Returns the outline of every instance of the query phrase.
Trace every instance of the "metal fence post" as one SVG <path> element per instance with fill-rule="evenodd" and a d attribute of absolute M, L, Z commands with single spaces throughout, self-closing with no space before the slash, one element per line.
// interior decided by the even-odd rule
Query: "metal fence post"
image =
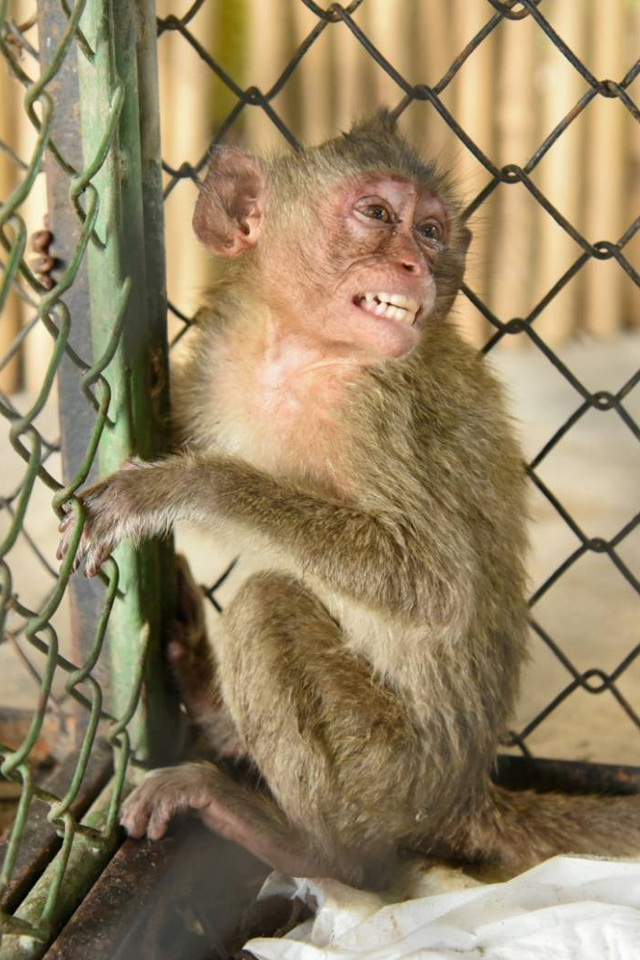
<path fill-rule="evenodd" d="M 92 55 L 81 48 L 78 55 L 81 125 L 85 169 L 102 160 L 91 181 L 99 195 L 99 208 L 88 253 L 94 359 L 109 354 L 117 331 L 118 347 L 103 372 L 112 389 L 107 425 L 99 450 L 102 472 L 118 469 L 131 455 L 149 459 L 166 449 L 168 388 L 162 206 L 155 48 L 155 9 L 153 0 L 90 0 L 78 24 Z M 165 761 L 172 753 L 171 729 L 177 722 L 175 703 L 163 679 L 160 634 L 170 600 L 171 546 L 147 545 L 138 554 L 126 543 L 118 552 L 118 595 L 109 621 L 114 711 L 118 717 L 129 709 L 140 662 L 146 656 L 146 695 L 129 727 L 139 755 Z M 114 132 L 108 151 L 101 158 L 110 123 Z M 117 575 L 110 564 L 110 576 Z"/>
<path fill-rule="evenodd" d="M 26 91 L 25 109 L 38 139 L 22 182 L 0 211 L 20 228 L 19 243 L 10 248 L 17 267 L 4 277 L 2 292 L 21 275 L 34 294 L 34 306 L 54 345 L 41 391 L 26 416 L 13 419 L 12 442 L 31 470 L 20 501 L 27 504 L 36 475 L 52 490 L 56 509 L 96 474 L 119 468 L 124 459 L 157 457 L 167 449 L 168 389 L 162 202 L 156 60 L 156 24 L 154 0 L 79 0 L 74 6 L 38 0 L 40 78 L 32 79 L 4 35 L 2 51 Z M 1 958 L 39 957 L 107 863 L 119 841 L 118 811 L 132 750 L 138 760 L 159 763 L 173 758 L 179 746 L 177 700 L 164 668 L 162 630 L 172 611 L 173 552 L 171 543 L 153 544 L 136 553 L 128 544 L 104 565 L 104 585 L 70 577 L 71 557 L 67 559 L 50 597 L 35 611 L 21 605 L 7 585 L 2 601 L 26 620 L 25 638 L 43 660 L 41 689 L 27 736 L 17 748 L 3 748 L 2 774 L 22 782 L 21 800 L 5 851 L 0 890 Z M 59 787 L 48 790 L 33 773 L 31 752 L 42 726 L 56 669 L 68 674 L 67 694 L 79 704 L 75 743 Z M 43 287 L 26 262 L 26 230 L 18 208 L 43 165 L 49 177 L 50 226 L 54 236 L 53 287 Z M 43 465 L 40 447 L 32 454 L 20 437 L 39 437 L 31 423 L 50 396 L 54 373 L 58 374 L 64 487 Z M 102 781 L 90 773 L 100 755 L 99 732 L 108 735 L 116 749 L 115 776 L 86 812 Z M 51 618 L 68 590 L 72 600 L 72 661 L 63 656 Z M 22 873 L 22 844 L 29 832 L 29 853 L 38 850 L 38 864 L 51 859 L 41 878 L 25 896 L 39 868 L 37 863 Z M 34 804 L 40 804 L 42 838 L 32 836 Z M 3 23 L 9 12 L 0 2 Z M 23 507 L 12 527 L 22 523 Z M 12 885 L 19 864 L 19 885 Z"/>

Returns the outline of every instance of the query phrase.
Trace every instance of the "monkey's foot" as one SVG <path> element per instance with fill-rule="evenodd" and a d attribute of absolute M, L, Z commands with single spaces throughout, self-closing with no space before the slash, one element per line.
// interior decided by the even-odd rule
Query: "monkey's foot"
<path fill-rule="evenodd" d="M 139 522 L 142 504 L 138 503 L 139 484 L 137 475 L 143 464 L 129 463 L 126 468 L 112 474 L 86 489 L 79 496 L 85 510 L 85 518 L 72 567 L 76 571 L 83 562 L 86 577 L 95 577 L 103 563 L 124 538 L 130 537 L 135 538 L 140 535 Z M 57 560 L 63 560 L 69 551 L 75 533 L 77 513 L 69 508 L 58 529 L 62 535 L 56 554 Z"/>
<path fill-rule="evenodd" d="M 294 876 L 316 875 L 322 872 L 322 864 L 305 854 L 303 840 L 288 823 L 273 799 L 232 780 L 212 764 L 185 763 L 179 766 L 152 771 L 141 785 L 133 792 L 124 805 L 121 822 L 131 837 L 156 840 L 164 837 L 173 816 L 190 811 L 198 813 L 205 825 L 221 836 L 236 841 L 272 868 Z"/>
<path fill-rule="evenodd" d="M 121 822 L 131 837 L 140 838 L 146 834 L 152 840 L 160 839 L 165 835 L 170 822 L 176 815 L 192 811 L 199 813 L 203 811 L 215 801 L 216 771 L 211 765 L 186 763 L 175 767 L 157 769 L 149 773 L 143 783 L 133 791 L 124 804 Z"/>

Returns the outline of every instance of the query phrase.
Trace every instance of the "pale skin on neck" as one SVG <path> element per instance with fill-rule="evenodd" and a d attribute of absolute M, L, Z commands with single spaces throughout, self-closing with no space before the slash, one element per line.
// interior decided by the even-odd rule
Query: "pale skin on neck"
<path fill-rule="evenodd" d="M 378 358 L 371 353 L 363 351 L 355 356 L 352 345 L 339 343 L 324 343 L 319 338 L 313 343 L 306 334 L 304 340 L 296 334 L 287 320 L 281 320 L 272 310 L 268 317 L 261 317 L 261 323 L 249 331 L 243 331 L 244 349 L 251 356 L 254 375 L 260 373 L 261 381 L 275 391 L 287 392 L 298 385 L 304 389 L 307 378 L 322 370 L 334 369 L 337 379 L 347 378 L 374 364 Z"/>

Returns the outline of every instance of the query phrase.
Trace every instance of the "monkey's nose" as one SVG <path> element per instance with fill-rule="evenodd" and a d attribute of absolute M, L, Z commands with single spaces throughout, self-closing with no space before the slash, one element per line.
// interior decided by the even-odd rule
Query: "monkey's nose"
<path fill-rule="evenodd" d="M 414 274 L 420 274 L 424 272 L 424 263 L 420 252 L 416 247 L 411 238 L 403 238 L 402 242 L 398 243 L 394 258 L 401 267 L 408 272 Z"/>
<path fill-rule="evenodd" d="M 419 264 L 413 260 L 403 259 L 402 266 L 409 272 L 414 273 L 418 272 L 419 268 Z"/>

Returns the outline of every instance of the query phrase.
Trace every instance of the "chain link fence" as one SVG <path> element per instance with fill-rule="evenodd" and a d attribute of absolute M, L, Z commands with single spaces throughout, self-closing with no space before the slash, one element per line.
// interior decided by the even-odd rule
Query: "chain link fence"
<path fill-rule="evenodd" d="M 161 206 L 155 201 L 159 182 L 155 88 L 155 37 L 151 34 L 146 48 L 133 29 L 132 15 L 145 16 L 143 6 L 80 2 L 72 6 L 42 0 L 19 22 L 2 3 L 0 46 L 7 101 L 17 85 L 23 87 L 25 155 L 10 142 L 0 142 L 8 187 L 0 208 L 0 305 L 20 317 L 1 362 L 5 371 L 14 363 L 13 390 L 0 395 L 0 409 L 8 442 L 3 458 L 1 562 L 4 674 L 8 702 L 18 691 L 18 702 L 2 719 L 2 776 L 20 797 L 13 823 L 5 830 L 0 892 L 2 899 L 2 956 L 41 955 L 64 914 L 68 915 L 109 859 L 118 842 L 117 818 L 130 756 L 171 755 L 161 742 L 172 714 L 159 664 L 159 623 L 163 612 L 155 585 L 161 577 L 169 584 L 170 552 L 151 547 L 137 558 L 129 547 L 106 565 L 99 584 L 71 579 L 71 557 L 58 569 L 55 553 L 61 507 L 87 479 L 114 468 L 133 453 L 149 457 L 162 450 L 167 389 L 163 296 Z M 24 388 L 14 362 L 36 357 L 40 381 Z M 140 699 L 145 671 L 150 694 Z"/>
<path fill-rule="evenodd" d="M 539 186 L 536 174 L 551 151 L 594 100 L 614 101 L 638 123 L 640 114 L 632 96 L 640 58 L 617 79 L 598 78 L 573 52 L 545 15 L 545 0 L 487 0 L 481 26 L 436 82 L 410 83 L 362 25 L 368 0 L 322 6 L 310 0 L 294 0 L 311 20 L 310 32 L 294 51 L 286 48 L 274 82 L 267 90 L 243 82 L 220 62 L 197 28 L 198 18 L 213 0 L 197 0 L 186 10 L 164 2 L 158 17 L 152 0 L 43 0 L 13 5 L 0 0 L 0 56 L 7 91 L 21 88 L 20 136 L 15 138 L 0 125 L 0 301 L 4 330 L 0 360 L 0 415 L 6 438 L 0 494 L 0 607 L 3 623 L 0 665 L 9 682 L 0 682 L 1 804 L 7 811 L 0 882 L 2 943 L 0 957 L 40 956 L 113 854 L 118 842 L 117 813 L 130 763 L 172 759 L 179 717 L 162 662 L 162 629 L 171 608 L 172 545 L 148 545 L 137 553 L 125 544 L 95 583 L 71 576 L 72 550 L 59 571 L 55 555 L 60 509 L 88 479 L 118 467 L 129 456 L 153 457 L 166 450 L 167 376 L 166 311 L 173 345 L 178 346 L 190 323 L 190 308 L 165 290 L 162 201 L 180 204 L 186 222 L 212 146 L 223 141 L 247 142 L 247 120 L 259 112 L 278 133 L 284 149 L 302 150 L 295 122 L 288 114 L 286 94 L 316 46 L 347 34 L 391 81 L 395 116 L 440 117 L 461 151 L 474 157 L 482 172 L 482 186 L 469 202 L 468 215 L 477 221 L 501 191 L 523 189 L 576 245 L 576 257 L 531 309 L 516 317 L 500 315 L 470 284 L 464 287 L 484 353 L 497 353 L 507 340 L 524 341 L 547 360 L 573 396 L 571 412 L 553 431 L 527 465 L 532 487 L 571 534 L 573 546 L 536 588 L 530 599 L 534 636 L 559 666 L 563 682 L 543 706 L 512 730 L 509 746 L 528 756 L 536 734 L 578 691 L 614 700 L 640 740 L 640 713 L 624 682 L 639 669 L 640 636 L 635 636 L 613 667 L 576 665 L 551 626 L 536 615 L 545 598 L 589 554 L 601 555 L 639 600 L 640 582 L 628 546 L 638 534 L 639 512 L 610 536 L 591 535 L 545 478 L 545 463 L 593 411 L 622 423 L 634 452 L 640 440 L 633 404 L 640 368 L 615 390 L 592 389 L 541 334 L 541 317 L 592 262 L 610 260 L 640 290 L 640 276 L 630 251 L 640 223 L 632 210 L 623 234 L 596 241 L 584 235 Z M 587 87 L 524 163 L 499 164 L 473 140 L 446 100 L 449 88 L 493 35 L 532 22 Z M 179 38 L 185 57 L 195 57 L 210 71 L 225 113 L 209 114 L 210 142 L 199 153 L 160 163 L 156 58 L 169 38 Z M 239 567 L 219 557 L 219 568 L 204 590 L 216 615 Z M 413 3 L 392 10 L 410 21 L 417 6 Z M 28 357 L 36 358 L 36 375 L 24 373 Z"/>

